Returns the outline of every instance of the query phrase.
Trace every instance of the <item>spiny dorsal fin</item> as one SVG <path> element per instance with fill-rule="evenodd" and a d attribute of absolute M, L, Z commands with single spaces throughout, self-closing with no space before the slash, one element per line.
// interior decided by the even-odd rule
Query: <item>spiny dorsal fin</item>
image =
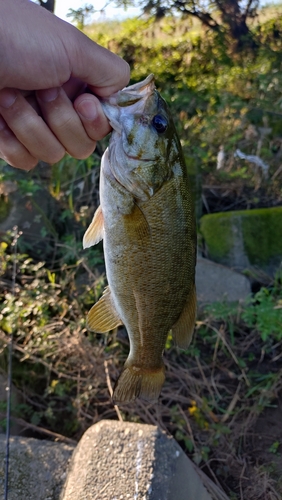
<path fill-rule="evenodd" d="M 102 296 L 99 300 L 90 310 L 87 316 L 86 326 L 90 330 L 94 331 L 98 333 L 105 333 L 123 324 L 116 310 L 112 299 L 110 287 L 106 287 Z"/>
<path fill-rule="evenodd" d="M 83 249 L 88 248 L 96 244 L 103 239 L 104 225 L 104 220 L 102 211 L 101 206 L 99 206 L 96 211 L 95 213 L 92 221 L 85 233 L 83 239 Z"/>
<path fill-rule="evenodd" d="M 172 334 L 175 342 L 177 346 L 183 349 L 187 349 L 191 341 L 193 334 L 195 325 L 196 317 L 196 310 L 197 302 L 195 285 L 194 284 L 188 296 L 185 304 L 181 314 L 177 322 L 173 325 L 172 330 Z"/>

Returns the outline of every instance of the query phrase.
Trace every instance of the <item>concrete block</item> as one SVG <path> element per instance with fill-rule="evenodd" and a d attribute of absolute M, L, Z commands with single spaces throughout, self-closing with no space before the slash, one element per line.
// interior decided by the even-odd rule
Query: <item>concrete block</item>
<path fill-rule="evenodd" d="M 169 437 L 155 426 L 104 420 L 88 429 L 75 450 L 61 500 L 186 500 L 228 500 L 224 493 L 217 488 L 188 458 L 173 438 Z"/>
<path fill-rule="evenodd" d="M 251 288 L 250 281 L 243 275 L 225 266 L 216 263 L 198 256 L 196 270 L 196 281 L 197 299 L 200 306 L 210 303 L 222 301 L 235 302 L 244 301 L 251 293 Z"/>
<path fill-rule="evenodd" d="M 9 479 L 8 500 L 58 500 L 65 480 L 68 461 L 72 454 L 75 446 L 30 438 L 24 438 L 19 437 L 11 437 L 10 442 Z M 4 485 L 5 453 L 6 441 L 5 436 L 0 434 L 0 499 L 4 499 Z"/>
<path fill-rule="evenodd" d="M 200 219 L 200 229 L 205 241 L 205 245 L 210 259 L 217 262 L 239 270 L 246 268 L 256 267 L 270 274 L 274 274 L 281 263 L 282 257 L 282 207 L 272 207 L 269 208 L 224 212 L 205 215 Z"/>

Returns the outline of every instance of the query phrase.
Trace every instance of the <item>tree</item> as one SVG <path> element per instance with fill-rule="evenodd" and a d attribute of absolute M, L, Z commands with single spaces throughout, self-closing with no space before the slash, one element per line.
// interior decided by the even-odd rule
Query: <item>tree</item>
<path fill-rule="evenodd" d="M 53 13 L 54 13 L 55 5 L 55 0 L 39 0 L 39 4 L 43 7 L 45 8 L 49 11 Z"/>
<path fill-rule="evenodd" d="M 88 16 L 93 13 L 96 12 L 93 5 L 89 4 L 85 4 L 82 8 L 74 9 L 70 8 L 67 14 L 67 17 L 71 18 L 72 22 L 75 22 L 76 26 L 80 29 L 83 29 L 85 25 L 85 22 Z"/>
<path fill-rule="evenodd" d="M 259 6 L 259 0 L 212 0 L 208 1 L 204 0 L 143 0 L 143 9 L 145 13 L 151 13 L 160 18 L 167 14 L 180 13 L 185 16 L 191 16 L 200 20 L 203 25 L 215 32 L 231 38 L 235 50 L 239 51 L 247 46 L 255 48 L 256 44 L 250 31 L 248 26 L 247 21 L 255 17 Z"/>

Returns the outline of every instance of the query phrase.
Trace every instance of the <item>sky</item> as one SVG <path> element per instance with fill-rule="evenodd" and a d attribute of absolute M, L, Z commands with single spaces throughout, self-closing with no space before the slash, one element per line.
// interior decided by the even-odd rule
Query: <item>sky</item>
<path fill-rule="evenodd" d="M 86 4 L 93 4 L 96 10 L 102 10 L 108 0 L 97 0 L 93 1 L 89 0 L 55 0 L 55 15 L 66 21 L 70 22 L 70 19 L 66 17 L 69 8 L 76 9 L 82 7 Z M 121 8 L 115 8 L 112 6 L 108 6 L 105 10 L 105 14 L 97 13 L 88 18 L 87 22 L 94 20 L 117 19 L 122 19 L 128 17 L 136 16 L 140 14 L 140 8 L 128 8 L 126 12 Z"/>
<path fill-rule="evenodd" d="M 55 14 L 59 17 L 66 21 L 70 22 L 70 19 L 66 17 L 69 8 L 76 9 L 80 8 L 86 4 L 90 4 L 94 5 L 97 11 L 101 10 L 109 0 L 55 0 Z M 87 23 L 94 20 L 117 19 L 123 19 L 129 17 L 137 16 L 141 14 L 141 9 L 137 7 L 135 8 L 131 7 L 127 9 L 127 11 L 121 8 L 114 8 L 113 6 L 114 2 L 112 1 L 110 5 L 106 8 L 104 14 L 98 12 L 87 19 Z M 280 3 L 281 0 L 261 0 L 260 5 L 265 5 L 269 3 Z"/>

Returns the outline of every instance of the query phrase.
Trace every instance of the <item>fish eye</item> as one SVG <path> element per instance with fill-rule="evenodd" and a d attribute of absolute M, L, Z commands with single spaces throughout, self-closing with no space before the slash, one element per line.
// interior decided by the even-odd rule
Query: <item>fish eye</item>
<path fill-rule="evenodd" d="M 155 129 L 158 133 L 164 133 L 167 129 L 168 125 L 168 121 L 167 120 L 164 116 L 158 114 L 154 116 L 152 120 L 152 124 Z"/>

